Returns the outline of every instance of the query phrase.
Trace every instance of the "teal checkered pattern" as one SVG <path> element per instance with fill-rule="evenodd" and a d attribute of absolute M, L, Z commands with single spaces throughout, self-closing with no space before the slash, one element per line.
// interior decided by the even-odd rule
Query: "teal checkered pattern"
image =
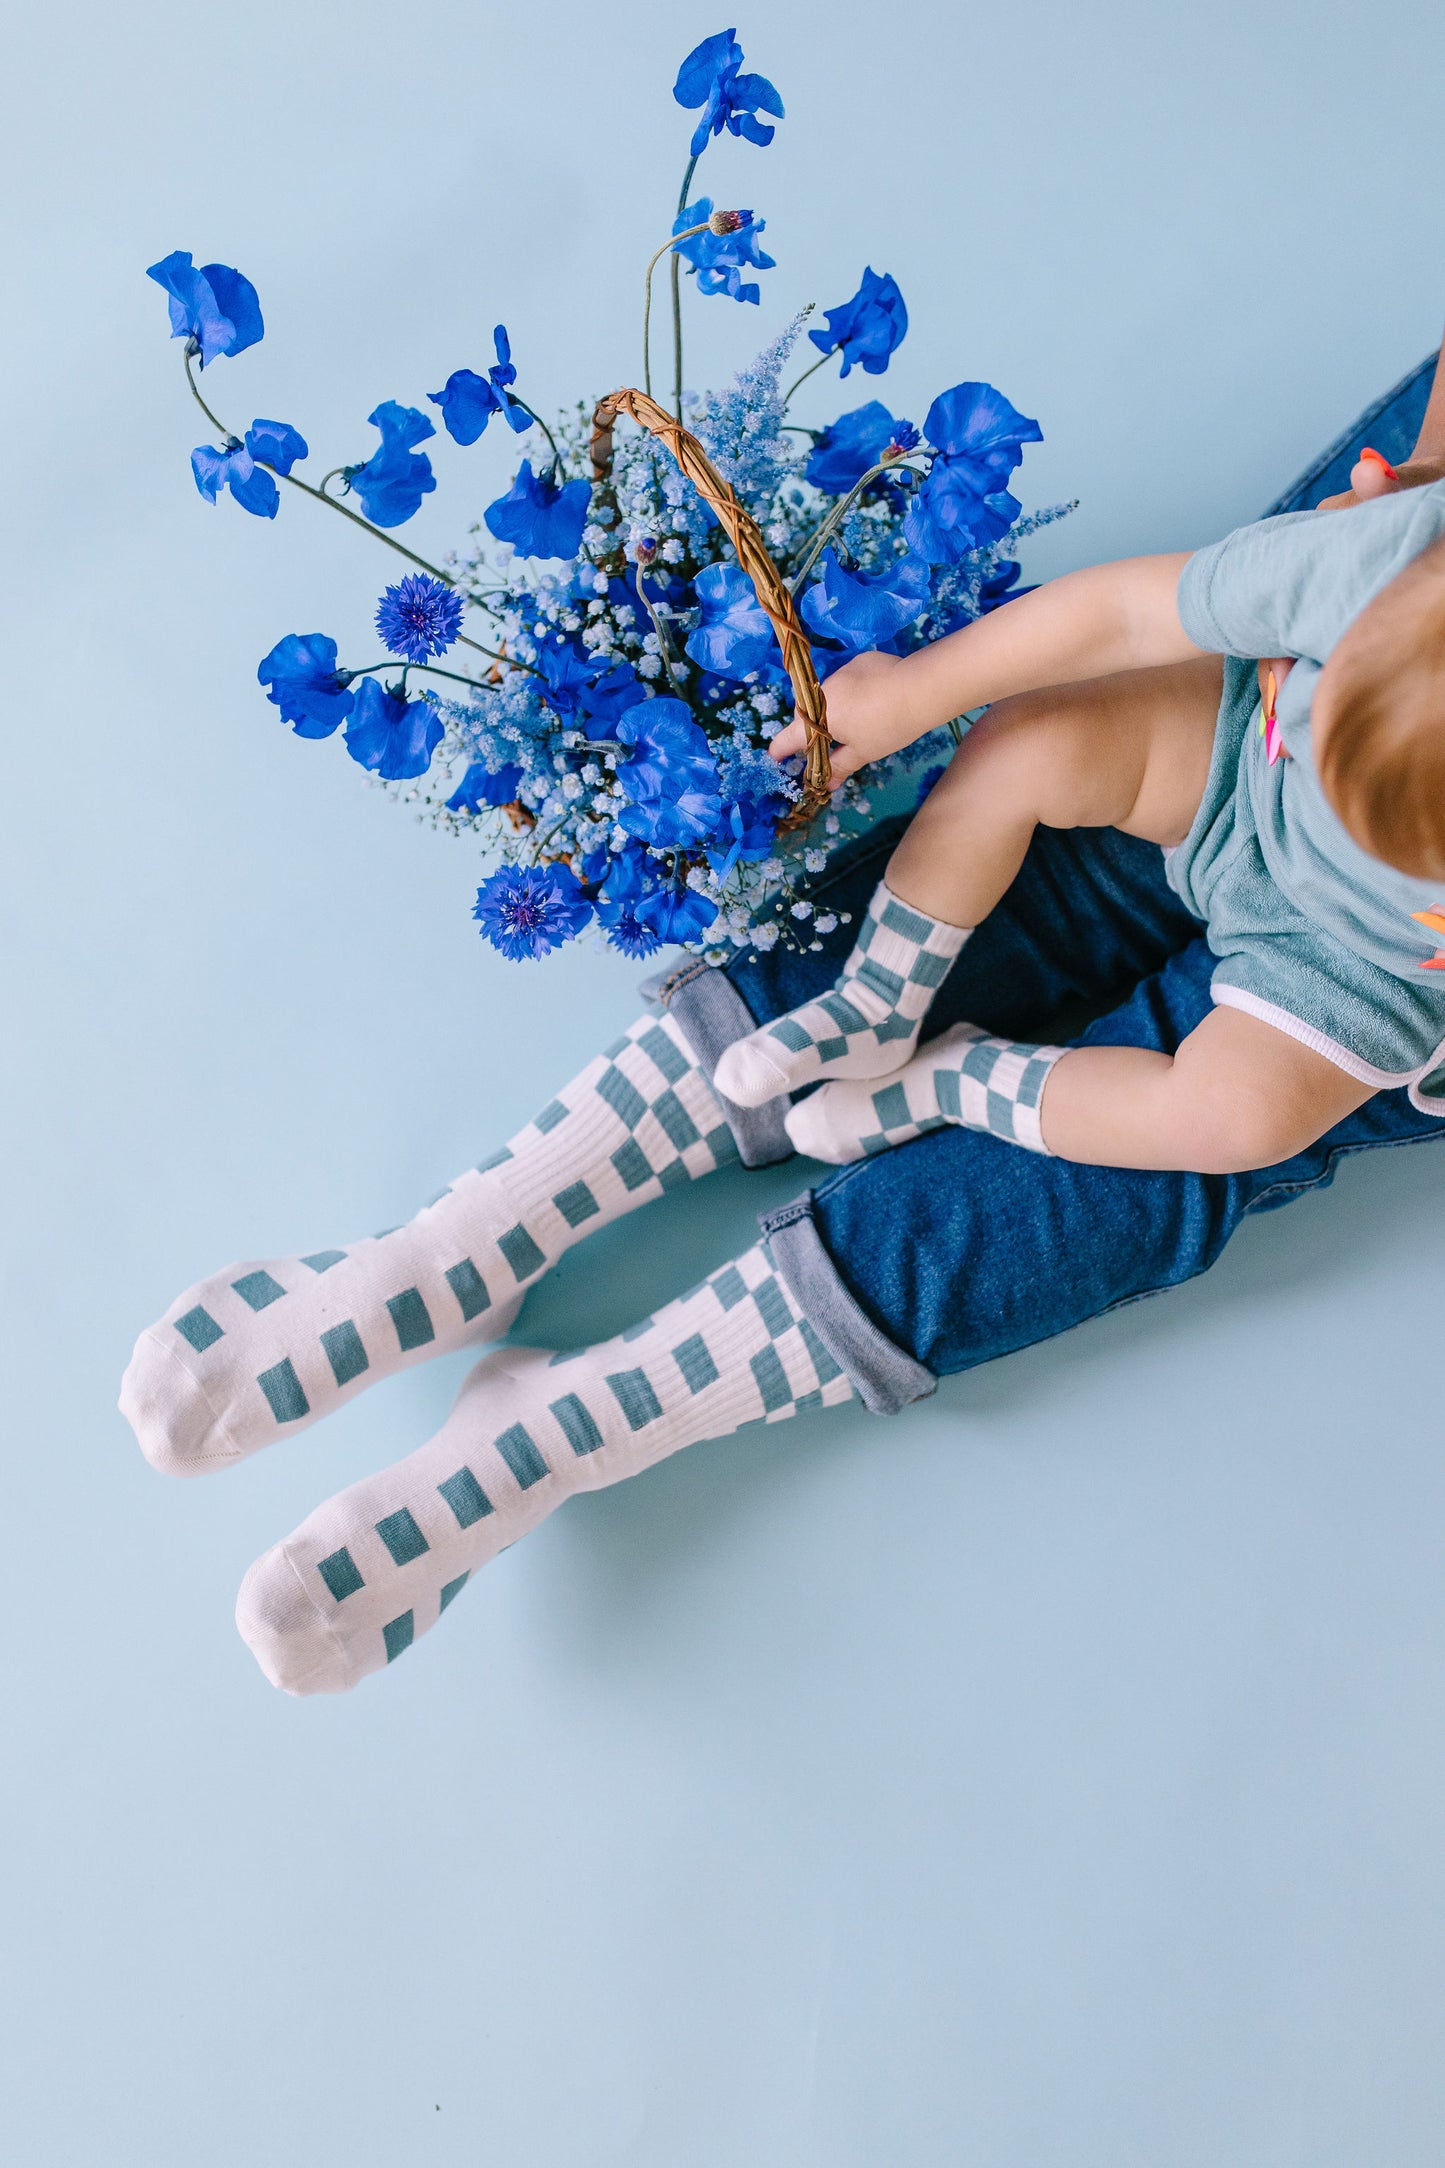
<path fill-rule="evenodd" d="M 836 1164 L 873 1156 L 945 1125 L 970 1127 L 1038 1152 L 1048 1152 L 1042 1137 L 1040 1110 L 1045 1083 L 1063 1048 L 1006 1041 L 963 1023 L 929 1043 L 902 1070 L 880 1082 L 840 1081 L 829 1083 L 789 1112 L 786 1126 L 795 1145 L 810 1156 Z"/>

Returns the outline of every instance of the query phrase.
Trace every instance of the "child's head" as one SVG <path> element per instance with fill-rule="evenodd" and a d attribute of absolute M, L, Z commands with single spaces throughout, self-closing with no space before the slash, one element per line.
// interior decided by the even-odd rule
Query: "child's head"
<path fill-rule="evenodd" d="M 1312 709 L 1315 752 L 1323 787 L 1347 829 L 1364 850 L 1398 869 L 1424 879 L 1445 881 L 1445 541 L 1438 541 L 1402 571 L 1355 620 L 1327 660 Z"/>

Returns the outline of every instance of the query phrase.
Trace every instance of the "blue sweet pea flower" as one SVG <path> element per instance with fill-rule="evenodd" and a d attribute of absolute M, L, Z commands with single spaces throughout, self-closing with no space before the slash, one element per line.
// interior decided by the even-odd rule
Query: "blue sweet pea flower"
<path fill-rule="evenodd" d="M 532 425 L 533 416 L 509 392 L 516 378 L 506 327 L 498 324 L 493 332 L 497 360 L 484 377 L 468 369 L 454 371 L 439 393 L 426 395 L 442 408 L 445 427 L 456 442 L 467 447 L 480 438 L 494 413 L 501 413 L 514 432 L 524 431 Z"/>
<path fill-rule="evenodd" d="M 191 455 L 191 465 L 197 489 L 210 504 L 215 504 L 221 491 L 227 489 L 242 507 L 256 516 L 275 518 L 279 503 L 279 493 L 273 475 L 257 463 L 245 446 L 233 441 L 223 451 L 204 445 L 195 448 Z"/>
<path fill-rule="evenodd" d="M 497 540 L 511 543 L 522 556 L 572 558 L 578 553 L 591 499 L 591 485 L 581 478 L 559 485 L 549 473 L 534 476 L 530 461 L 524 460 L 510 490 L 483 511 L 487 528 Z"/>
<path fill-rule="evenodd" d="M 937 459 L 910 503 L 903 520 L 903 534 L 910 548 L 935 565 L 955 563 L 974 549 L 1002 538 L 1020 514 L 1021 503 L 1005 490 L 983 492 L 969 462 Z"/>
<path fill-rule="evenodd" d="M 494 772 L 489 771 L 483 763 L 475 762 L 469 765 L 460 785 L 445 802 L 449 810 L 477 815 L 485 807 L 515 803 L 522 780 L 522 768 L 518 765 L 509 763 Z"/>
<path fill-rule="evenodd" d="M 309 448 L 306 441 L 294 427 L 283 422 L 257 418 L 246 432 L 244 442 L 253 459 L 264 463 L 281 476 L 289 475 L 293 465 L 309 456 Z"/>
<path fill-rule="evenodd" d="M 345 469 L 344 479 L 360 499 L 365 516 L 377 526 L 387 528 L 399 526 L 415 514 L 424 495 L 435 490 L 436 483 L 428 458 L 412 448 L 435 435 L 433 424 L 417 410 L 389 400 L 378 406 L 367 419 L 381 433 L 381 446 L 365 464 Z"/>
<path fill-rule="evenodd" d="M 867 373 L 884 373 L 891 356 L 906 335 L 908 320 L 901 292 L 891 275 L 876 273 L 866 266 L 858 291 L 848 302 L 825 312 L 828 329 L 809 332 L 810 341 L 826 355 L 838 350 L 842 357 L 841 376 L 846 377 L 854 363 L 859 363 Z"/>
<path fill-rule="evenodd" d="M 723 235 L 707 230 L 680 244 L 675 252 L 687 261 L 691 275 L 695 273 L 699 292 L 705 295 L 725 293 L 739 302 L 758 304 L 761 292 L 756 282 L 742 282 L 742 270 L 775 268 L 775 260 L 758 249 L 758 238 L 767 223 L 747 213 L 738 215 L 745 222 Z M 712 217 L 713 201 L 705 196 L 681 212 L 674 221 L 672 232 L 677 235 Z"/>
<path fill-rule="evenodd" d="M 383 592 L 375 617 L 376 629 L 390 652 L 418 665 L 446 651 L 459 636 L 463 611 L 461 598 L 455 591 L 430 575 L 409 575 Z"/>
<path fill-rule="evenodd" d="M 756 862 L 770 855 L 774 847 L 779 816 L 784 801 L 744 795 L 724 806 L 718 835 L 706 852 L 708 862 L 719 882 L 724 881 L 739 861 Z"/>
<path fill-rule="evenodd" d="M 331 736 L 350 713 L 355 699 L 349 688 L 352 674 L 337 667 L 337 644 L 326 635 L 292 635 L 283 636 L 258 666 L 257 680 L 269 688 L 267 698 L 279 708 L 283 720 L 302 738 L 321 739 Z"/>
<path fill-rule="evenodd" d="M 567 865 L 558 863 L 540 867 L 504 867 L 479 886 L 473 912 L 486 939 L 511 961 L 539 957 L 577 935 L 592 916 L 593 907 Z"/>
<path fill-rule="evenodd" d="M 805 467 L 805 479 L 824 493 L 842 495 L 855 485 L 893 443 L 903 449 L 918 441 L 918 433 L 911 423 L 894 417 L 882 403 L 875 400 L 840 417 L 820 433 Z"/>
<path fill-rule="evenodd" d="M 983 496 L 1004 488 L 1022 459 L 1022 444 L 1043 440 L 1039 423 L 1020 414 L 1002 394 L 989 384 L 967 381 L 935 398 L 925 419 L 924 432 L 929 442 L 950 460 L 967 460 L 978 478 Z"/>
<path fill-rule="evenodd" d="M 641 683 L 630 664 L 593 655 L 576 641 L 558 637 L 545 643 L 537 654 L 537 666 L 546 683 L 541 696 L 561 718 L 593 723 L 607 736 L 613 723 L 642 697 Z"/>
<path fill-rule="evenodd" d="M 833 548 L 823 553 L 819 578 L 803 598 L 801 613 L 808 625 L 822 637 L 839 641 L 853 655 L 882 646 L 915 620 L 927 604 L 931 577 L 931 565 L 925 557 L 910 553 L 875 571 L 845 571 Z"/>
<path fill-rule="evenodd" d="M 693 583 L 702 606 L 702 620 L 686 640 L 686 654 L 704 669 L 726 679 L 742 681 L 756 672 L 769 681 L 780 682 L 784 674 L 773 628 L 746 573 L 737 565 L 717 563 L 703 567 Z"/>
<path fill-rule="evenodd" d="M 725 129 L 763 147 L 773 140 L 774 127 L 755 118 L 759 111 L 784 118 L 784 107 L 776 88 L 762 75 L 740 73 L 743 54 L 732 29 L 708 37 L 692 50 L 681 65 L 674 89 L 675 100 L 686 109 L 703 108 L 689 147 L 694 158 L 704 150 L 710 137 Z"/>
<path fill-rule="evenodd" d="M 388 782 L 416 777 L 426 772 L 444 729 L 435 700 L 428 696 L 410 702 L 404 695 L 388 691 L 374 678 L 366 677 L 357 682 L 353 706 L 345 731 L 346 750 L 356 762 Z"/>
<path fill-rule="evenodd" d="M 218 263 L 195 268 L 189 251 L 176 251 L 147 269 L 146 275 L 167 291 L 172 336 L 193 340 L 202 368 L 219 356 L 237 354 L 262 339 L 264 328 L 256 289 L 236 269 Z"/>
<path fill-rule="evenodd" d="M 629 801 L 618 821 L 628 834 L 654 847 L 688 847 L 711 835 L 722 815 L 716 766 L 706 738 L 683 701 L 664 696 L 639 703 L 620 719 L 616 733 L 620 742 L 632 748 L 631 757 L 616 769 L 620 787 Z"/>
<path fill-rule="evenodd" d="M 640 909 L 654 891 L 647 877 L 647 856 L 637 845 L 630 845 L 610 861 L 596 900 L 596 916 L 607 934 L 609 944 L 631 960 L 640 960 L 654 953 L 662 945 L 660 936 L 638 916 Z"/>
<path fill-rule="evenodd" d="M 697 939 L 718 916 L 718 904 L 681 883 L 659 889 L 636 908 L 639 920 L 656 934 L 660 943 L 684 943 Z"/>

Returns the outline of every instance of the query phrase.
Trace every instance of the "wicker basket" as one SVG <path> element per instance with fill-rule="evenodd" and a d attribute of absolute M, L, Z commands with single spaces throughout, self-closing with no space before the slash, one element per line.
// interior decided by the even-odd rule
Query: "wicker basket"
<path fill-rule="evenodd" d="M 613 427 L 617 416 L 624 413 L 667 446 L 681 470 L 720 519 L 733 544 L 739 565 L 749 575 L 760 605 L 773 625 L 793 692 L 795 712 L 805 727 L 804 796 L 782 826 L 791 830 L 807 824 L 828 801 L 832 788 L 829 738 L 824 695 L 792 597 L 752 518 L 709 460 L 699 441 L 649 395 L 635 388 L 622 388 L 602 398 L 594 411 L 590 452 L 594 476 L 603 480 L 611 469 Z"/>

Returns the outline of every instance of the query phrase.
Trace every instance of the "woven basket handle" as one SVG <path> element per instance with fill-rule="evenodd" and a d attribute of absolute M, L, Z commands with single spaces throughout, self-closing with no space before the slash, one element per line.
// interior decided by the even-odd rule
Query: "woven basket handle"
<path fill-rule="evenodd" d="M 824 696 L 792 597 L 753 519 L 709 460 L 699 441 L 649 395 L 635 388 L 622 388 L 604 397 L 594 410 L 591 449 L 594 476 L 602 479 L 611 467 L 613 425 L 618 414 L 624 413 L 668 447 L 681 470 L 726 527 L 740 565 L 752 582 L 759 603 L 773 625 L 793 692 L 795 712 L 805 727 L 804 798 L 783 826 L 790 829 L 807 823 L 828 800 L 832 789 L 830 747 Z"/>

